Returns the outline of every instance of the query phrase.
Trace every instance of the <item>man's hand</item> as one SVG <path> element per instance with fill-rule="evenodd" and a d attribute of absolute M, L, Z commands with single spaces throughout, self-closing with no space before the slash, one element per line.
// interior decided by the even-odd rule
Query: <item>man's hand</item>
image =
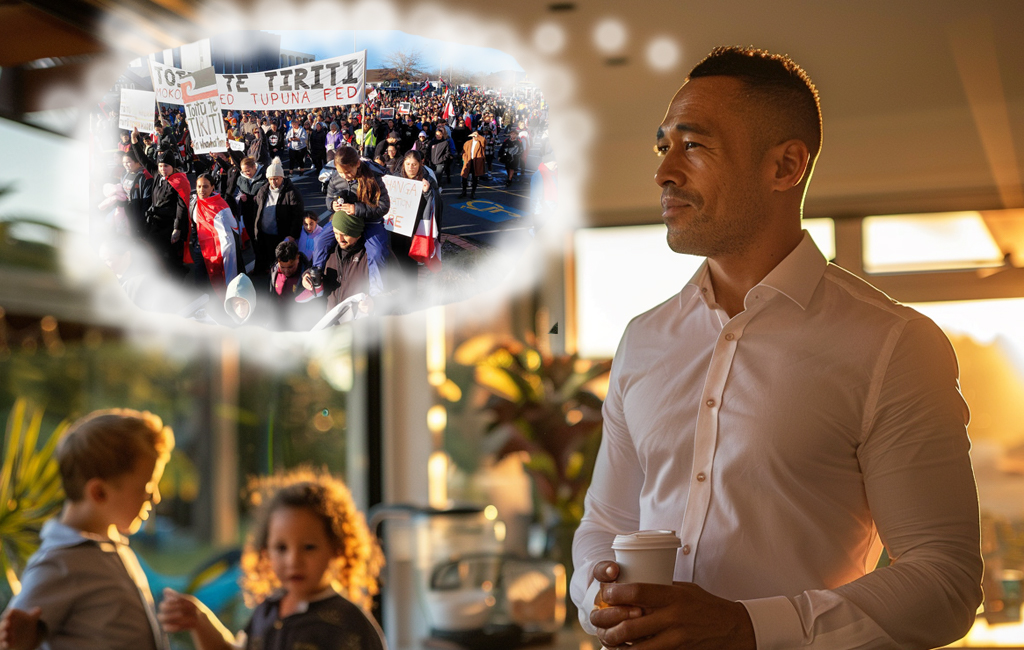
<path fill-rule="evenodd" d="M 639 583 L 623 584 L 602 584 L 600 597 L 608 606 L 591 612 L 591 621 L 598 629 L 598 637 L 606 647 L 614 648 L 630 643 L 632 650 L 664 650 L 686 648 L 725 650 L 756 650 L 756 641 L 752 624 L 744 606 L 740 603 L 722 599 L 707 592 L 693 583 L 676 582 L 671 585 L 660 585 Z"/>
<path fill-rule="evenodd" d="M 32 650 L 41 644 L 39 625 L 41 609 L 37 607 L 28 612 L 13 608 L 7 611 L 0 622 L 0 650 Z"/>
<path fill-rule="evenodd" d="M 344 204 L 344 202 L 340 199 L 335 199 L 332 203 L 332 208 L 334 212 L 337 212 L 341 210 L 341 208 Z"/>
<path fill-rule="evenodd" d="M 171 243 L 177 243 L 180 239 L 182 234 L 180 230 L 176 229 L 174 229 L 171 236 Z"/>
<path fill-rule="evenodd" d="M 340 210 L 344 212 L 349 215 L 354 215 L 355 211 L 355 205 L 350 203 L 345 203 L 340 206 Z"/>
<path fill-rule="evenodd" d="M 131 133 L 131 143 L 133 144 L 137 144 L 139 140 L 139 132 L 137 127 L 134 127 Z"/>
<path fill-rule="evenodd" d="M 157 617 L 164 630 L 169 633 L 198 629 L 201 617 L 205 618 L 202 610 L 195 601 L 194 597 L 179 593 L 169 588 L 165 588 L 163 592 L 163 598 L 160 604 Z"/>

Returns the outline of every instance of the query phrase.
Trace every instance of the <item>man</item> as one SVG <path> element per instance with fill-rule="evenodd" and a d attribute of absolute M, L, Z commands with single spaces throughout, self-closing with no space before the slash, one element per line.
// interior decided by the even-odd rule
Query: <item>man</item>
<path fill-rule="evenodd" d="M 271 270 L 269 289 L 272 296 L 279 302 L 294 302 L 294 298 L 302 291 L 301 277 L 309 268 L 309 259 L 299 251 L 298 244 L 291 240 L 286 240 L 278 244 L 275 250 L 276 262 Z"/>
<path fill-rule="evenodd" d="M 266 174 L 268 183 L 258 190 L 255 199 L 255 211 L 252 230 L 250 234 L 255 243 L 256 255 L 254 273 L 266 277 L 274 260 L 274 253 L 278 244 L 288 238 L 297 241 L 301 232 L 304 209 L 301 194 L 289 179 L 284 178 L 283 166 L 279 158 L 275 158 L 268 167 Z"/>
<path fill-rule="evenodd" d="M 286 139 L 289 156 L 289 169 L 291 174 L 295 175 L 301 168 L 305 157 L 307 153 L 308 137 L 307 130 L 301 125 L 300 120 L 296 118 L 291 121 L 291 126 L 286 135 Z"/>
<path fill-rule="evenodd" d="M 327 152 L 326 145 L 327 131 L 323 128 L 323 124 L 318 120 L 314 122 L 313 130 L 309 135 L 309 144 L 308 144 L 313 166 L 315 169 L 315 174 L 319 174 L 326 163 L 326 158 Z"/>
<path fill-rule="evenodd" d="M 706 256 L 707 261 L 677 296 L 631 321 L 615 354 L 605 406 L 603 436 L 582 522 L 574 539 L 572 594 L 585 627 L 595 632 L 605 646 L 753 648 L 931 648 L 955 641 L 969 630 L 982 597 L 978 505 L 966 434 L 967 408 L 959 392 L 955 353 L 933 322 L 827 262 L 800 226 L 803 199 L 820 146 L 821 130 L 817 93 L 804 72 L 789 59 L 755 50 L 719 47 L 695 67 L 673 99 L 657 134 L 656 150 L 663 158 L 657 173 L 670 247 L 676 252 Z M 611 584 L 619 574 L 610 547 L 614 535 L 641 529 L 675 529 L 681 541 L 672 585 Z M 876 529 L 893 565 L 868 573 L 878 559 Z M 610 606 L 594 610 L 597 596 Z"/>
<path fill-rule="evenodd" d="M 472 181 L 471 198 L 475 198 L 475 194 L 480 178 L 485 172 L 485 139 L 477 131 L 473 131 L 470 137 L 465 143 L 463 149 L 463 167 L 461 172 L 462 182 L 462 191 L 459 198 L 465 198 L 470 177 Z"/>
<path fill-rule="evenodd" d="M 400 142 L 401 136 L 397 131 L 393 131 L 387 134 L 386 139 L 379 142 L 376 146 L 374 152 L 373 160 L 382 160 L 387 152 L 389 145 L 394 145 L 399 154 L 403 156 L 405 152 L 398 149 L 401 147 Z"/>
<path fill-rule="evenodd" d="M 327 312 L 346 299 L 358 293 L 370 294 L 369 269 L 363 236 L 365 226 L 362 219 L 354 215 L 349 215 L 342 211 L 336 211 L 332 218 L 332 227 L 337 246 L 327 259 L 323 272 L 322 291 L 327 297 Z M 303 278 L 303 284 L 307 289 L 314 290 L 311 274 L 307 273 Z"/>

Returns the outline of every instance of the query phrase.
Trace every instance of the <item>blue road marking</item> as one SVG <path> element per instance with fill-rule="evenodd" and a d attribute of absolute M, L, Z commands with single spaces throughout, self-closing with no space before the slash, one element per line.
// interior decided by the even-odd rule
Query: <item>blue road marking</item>
<path fill-rule="evenodd" d="M 496 202 L 482 199 L 475 199 L 460 203 L 453 204 L 449 206 L 474 215 L 495 223 L 499 223 L 513 219 L 517 219 L 523 216 L 523 212 Z"/>

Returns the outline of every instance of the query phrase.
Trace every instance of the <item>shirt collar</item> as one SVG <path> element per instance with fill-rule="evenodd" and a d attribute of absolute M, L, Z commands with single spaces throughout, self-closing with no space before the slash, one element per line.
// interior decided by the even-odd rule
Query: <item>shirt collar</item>
<path fill-rule="evenodd" d="M 311 603 L 318 602 L 334 596 L 339 595 L 332 585 L 322 591 L 316 594 L 306 601 L 300 601 L 296 606 L 295 614 L 306 613 Z M 282 588 L 278 588 L 266 599 L 273 602 L 279 602 L 286 594 L 286 590 Z"/>
<path fill-rule="evenodd" d="M 127 537 L 118 535 L 118 538 L 114 539 L 81 531 L 64 524 L 56 517 L 45 522 L 40 533 L 41 544 L 40 550 L 50 549 L 67 548 L 86 543 L 114 543 L 128 546 Z"/>
<path fill-rule="evenodd" d="M 771 288 L 790 299 L 805 311 L 817 286 L 823 276 L 828 263 L 805 229 L 800 243 L 773 269 L 757 285 Z M 690 279 L 685 286 L 693 286 L 696 293 L 710 306 L 713 291 L 708 263 L 706 259 Z M 685 293 L 680 297 L 685 300 L 690 294 Z"/>
<path fill-rule="evenodd" d="M 827 265 L 827 261 L 819 250 L 807 231 L 805 230 L 801 241 L 758 285 L 771 288 L 788 297 L 805 311 L 823 275 Z"/>

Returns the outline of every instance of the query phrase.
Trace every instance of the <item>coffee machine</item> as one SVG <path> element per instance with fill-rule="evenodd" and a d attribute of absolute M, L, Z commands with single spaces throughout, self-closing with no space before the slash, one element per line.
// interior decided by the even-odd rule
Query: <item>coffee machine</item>
<path fill-rule="evenodd" d="M 389 645 L 395 650 L 411 650 L 427 646 L 476 650 L 498 650 L 513 648 L 550 637 L 565 621 L 565 571 L 561 564 L 544 560 L 510 557 L 504 553 L 504 523 L 497 520 L 494 508 L 466 506 L 441 510 L 414 506 L 385 506 L 371 510 L 370 527 L 382 537 L 386 561 L 382 584 L 382 618 Z"/>

